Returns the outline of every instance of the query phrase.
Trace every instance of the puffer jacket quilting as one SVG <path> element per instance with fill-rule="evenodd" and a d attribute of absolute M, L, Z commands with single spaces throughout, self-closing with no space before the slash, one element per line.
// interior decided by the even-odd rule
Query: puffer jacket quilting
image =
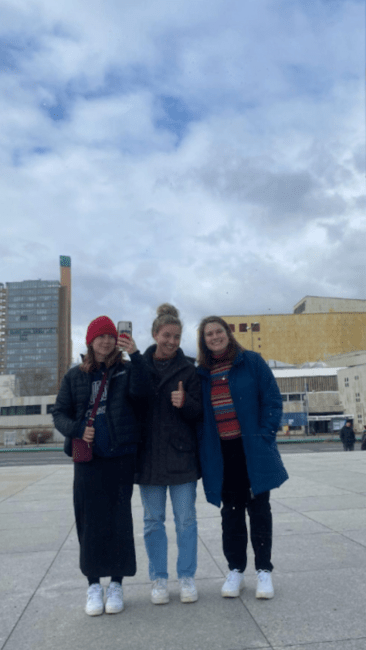
<path fill-rule="evenodd" d="M 131 355 L 131 361 L 123 363 L 117 360 L 115 364 L 108 369 L 108 384 L 106 416 L 113 449 L 117 448 L 119 445 L 137 443 L 140 438 L 140 427 L 138 413 L 141 414 L 141 405 L 138 400 L 147 392 L 147 375 L 145 365 L 138 351 Z M 81 438 L 83 434 L 82 423 L 88 407 L 91 390 L 91 373 L 86 373 L 77 366 L 70 369 L 63 378 L 52 414 L 56 429 L 65 436 L 64 450 L 67 455 L 72 456 L 72 438 Z"/>

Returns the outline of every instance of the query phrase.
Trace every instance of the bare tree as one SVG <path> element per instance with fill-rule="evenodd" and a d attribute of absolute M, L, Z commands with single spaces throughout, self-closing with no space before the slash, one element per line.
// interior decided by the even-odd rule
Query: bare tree
<path fill-rule="evenodd" d="M 21 396 L 25 396 L 48 395 L 57 393 L 57 386 L 56 382 L 53 378 L 49 368 L 30 368 L 23 371 L 18 371 L 17 375 L 19 382 L 19 391 Z"/>

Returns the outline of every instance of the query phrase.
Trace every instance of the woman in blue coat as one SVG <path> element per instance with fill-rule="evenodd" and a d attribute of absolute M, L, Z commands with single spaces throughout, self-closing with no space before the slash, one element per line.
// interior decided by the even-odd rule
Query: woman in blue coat
<path fill-rule="evenodd" d="M 257 573 L 256 598 L 273 598 L 274 592 L 271 575 L 272 519 L 270 503 L 270 490 L 280 486 L 288 477 L 276 446 L 276 435 L 280 422 L 282 410 L 282 399 L 272 372 L 259 354 L 245 350 L 237 343 L 227 323 L 221 317 L 211 316 L 202 320 L 199 327 L 199 360 L 198 372 L 201 379 L 204 414 L 203 422 L 199 428 L 199 446 L 203 483 L 207 500 L 217 506 L 221 505 L 223 550 L 229 566 L 229 572 L 221 591 L 222 597 L 237 597 L 244 586 L 243 574 L 247 563 L 247 543 L 246 510 L 250 521 L 250 535 L 255 557 L 255 566 Z"/>

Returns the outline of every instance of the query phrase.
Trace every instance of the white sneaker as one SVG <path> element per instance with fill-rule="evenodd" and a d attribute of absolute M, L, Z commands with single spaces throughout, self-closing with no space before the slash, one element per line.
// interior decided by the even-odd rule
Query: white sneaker
<path fill-rule="evenodd" d="M 239 571 L 238 569 L 234 569 L 229 572 L 227 576 L 226 580 L 221 590 L 222 597 L 230 597 L 232 598 L 240 596 L 240 592 L 244 587 L 244 573 Z"/>
<path fill-rule="evenodd" d="M 90 616 L 94 616 L 101 615 L 104 610 L 103 591 L 103 587 L 99 583 L 95 583 L 90 585 L 87 591 L 87 600 L 85 608 L 85 612 Z"/>
<path fill-rule="evenodd" d="M 163 604 L 167 604 L 169 601 L 169 595 L 167 587 L 167 579 L 157 578 L 153 583 L 151 594 L 151 602 L 156 605 Z"/>
<path fill-rule="evenodd" d="M 105 610 L 106 614 L 116 614 L 122 611 L 124 607 L 123 602 L 123 593 L 121 584 L 117 582 L 111 582 L 107 589 L 106 594 L 106 601 Z"/>
<path fill-rule="evenodd" d="M 267 570 L 257 570 L 257 583 L 256 598 L 261 599 L 269 599 L 273 598 L 274 594 L 274 590 L 271 576 L 271 572 Z"/>
<path fill-rule="evenodd" d="M 184 577 L 179 579 L 180 587 L 180 599 L 182 603 L 190 603 L 198 601 L 198 595 L 196 587 L 194 578 L 190 577 Z"/>

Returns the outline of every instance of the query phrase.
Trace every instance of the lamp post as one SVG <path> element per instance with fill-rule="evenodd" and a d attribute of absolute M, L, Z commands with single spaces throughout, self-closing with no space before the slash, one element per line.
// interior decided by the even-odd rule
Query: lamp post
<path fill-rule="evenodd" d="M 251 348 L 253 352 L 253 331 L 260 331 L 260 324 L 258 322 L 252 323 L 251 322 L 251 326 L 247 328 L 251 330 Z"/>

